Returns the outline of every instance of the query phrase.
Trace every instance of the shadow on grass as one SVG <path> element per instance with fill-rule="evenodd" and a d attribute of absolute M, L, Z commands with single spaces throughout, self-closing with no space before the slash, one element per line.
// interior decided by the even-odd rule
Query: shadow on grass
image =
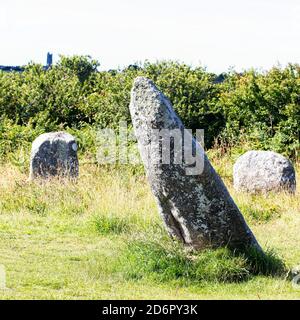
<path fill-rule="evenodd" d="M 246 260 L 252 275 L 260 275 L 278 277 L 285 275 L 287 271 L 287 268 L 285 264 L 282 259 L 280 259 L 274 250 L 268 249 L 264 252 L 259 251 L 252 247 L 246 250 L 243 255 Z"/>

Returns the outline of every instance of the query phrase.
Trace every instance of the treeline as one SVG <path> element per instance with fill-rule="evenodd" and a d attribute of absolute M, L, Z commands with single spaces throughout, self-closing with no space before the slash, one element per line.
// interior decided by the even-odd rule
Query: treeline
<path fill-rule="evenodd" d="M 75 56 L 73 57 L 61 57 L 59 62 L 46 71 L 41 65 L 28 64 L 23 72 L 0 72 L 0 153 L 2 157 L 20 147 L 29 145 L 36 136 L 44 132 L 58 130 L 69 130 L 81 140 L 87 141 L 86 145 L 91 145 L 97 127 L 117 127 L 121 119 L 130 122 L 129 107 L 130 91 L 134 77 L 141 75 L 151 78 L 156 84 L 170 99 L 187 128 L 194 129 L 205 129 L 206 148 L 210 148 L 216 144 L 221 145 L 224 149 L 246 145 L 252 148 L 273 150 L 284 154 L 295 159 L 299 156 L 300 136 L 300 65 L 291 64 L 284 68 L 274 67 L 268 71 L 249 70 L 241 74 L 231 71 L 218 76 L 200 67 L 195 68 L 181 63 L 166 61 L 154 63 L 146 62 L 141 65 L 132 65 L 122 70 L 97 71 L 99 63 L 87 56 Z"/>

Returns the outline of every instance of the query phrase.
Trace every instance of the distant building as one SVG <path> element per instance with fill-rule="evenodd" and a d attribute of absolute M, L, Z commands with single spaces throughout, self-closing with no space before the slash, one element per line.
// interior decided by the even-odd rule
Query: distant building
<path fill-rule="evenodd" d="M 52 54 L 48 52 L 47 55 L 47 65 L 46 65 L 48 68 L 51 67 L 51 66 L 53 62 L 53 54 Z"/>

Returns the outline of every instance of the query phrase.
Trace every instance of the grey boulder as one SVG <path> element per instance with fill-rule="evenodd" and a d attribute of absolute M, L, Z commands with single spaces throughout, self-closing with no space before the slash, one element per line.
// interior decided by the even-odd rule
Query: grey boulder
<path fill-rule="evenodd" d="M 284 190 L 292 193 L 295 192 L 296 186 L 296 182 L 295 171 L 291 162 L 283 156 L 277 153 L 270 151 L 249 151 L 239 157 L 233 167 L 233 174 L 234 188 L 238 191 L 253 193 L 264 193 L 272 191 L 278 192 Z"/>
<path fill-rule="evenodd" d="M 185 160 L 180 163 L 174 160 L 175 156 L 167 163 L 158 159 L 158 153 L 153 150 L 153 130 L 178 130 L 182 136 L 185 130 L 181 121 L 174 111 L 170 102 L 156 87 L 152 81 L 146 78 L 140 77 L 135 79 L 131 93 L 130 111 L 139 149 L 151 188 L 157 202 L 160 214 L 171 237 L 177 238 L 182 241 L 185 245 L 197 250 L 209 247 L 216 247 L 227 246 L 232 249 L 243 250 L 250 247 L 254 247 L 261 251 L 260 247 L 221 179 L 208 160 L 201 145 L 191 135 L 192 147 L 194 153 L 199 155 L 203 162 L 201 172 L 190 174 L 191 164 Z M 175 154 L 174 146 L 171 142 L 171 153 Z"/>
<path fill-rule="evenodd" d="M 77 154 L 78 147 L 75 138 L 67 132 L 51 132 L 43 134 L 36 138 L 32 144 L 30 167 L 30 174 L 29 179 L 32 180 L 38 178 L 43 178 L 45 179 L 57 176 L 58 177 L 76 178 L 78 176 L 79 168 Z"/>

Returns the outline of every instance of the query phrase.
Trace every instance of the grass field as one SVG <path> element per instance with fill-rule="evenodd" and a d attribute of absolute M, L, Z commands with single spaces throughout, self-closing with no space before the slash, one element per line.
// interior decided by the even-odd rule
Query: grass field
<path fill-rule="evenodd" d="M 51 181 L 44 184 L 27 182 L 27 172 L 11 164 L 2 164 L 0 168 L 0 262 L 6 269 L 6 289 L 0 289 L 0 299 L 300 299 L 300 290 L 293 287 L 285 272 L 267 275 L 253 275 L 247 268 L 247 261 L 242 257 L 233 257 L 225 250 L 204 252 L 192 257 L 190 253 L 168 239 L 163 228 L 156 206 L 145 177 L 141 174 L 132 174 L 130 169 L 112 169 L 82 164 L 80 178 L 77 183 L 62 183 Z M 219 157 L 211 155 L 214 165 L 224 179 L 231 193 L 264 249 L 270 248 L 286 265 L 287 269 L 300 264 L 300 194 L 299 185 L 295 196 L 284 194 L 259 195 L 253 196 L 233 192 L 231 178 L 232 160 L 227 157 Z M 297 166 L 298 178 L 300 168 Z"/>

